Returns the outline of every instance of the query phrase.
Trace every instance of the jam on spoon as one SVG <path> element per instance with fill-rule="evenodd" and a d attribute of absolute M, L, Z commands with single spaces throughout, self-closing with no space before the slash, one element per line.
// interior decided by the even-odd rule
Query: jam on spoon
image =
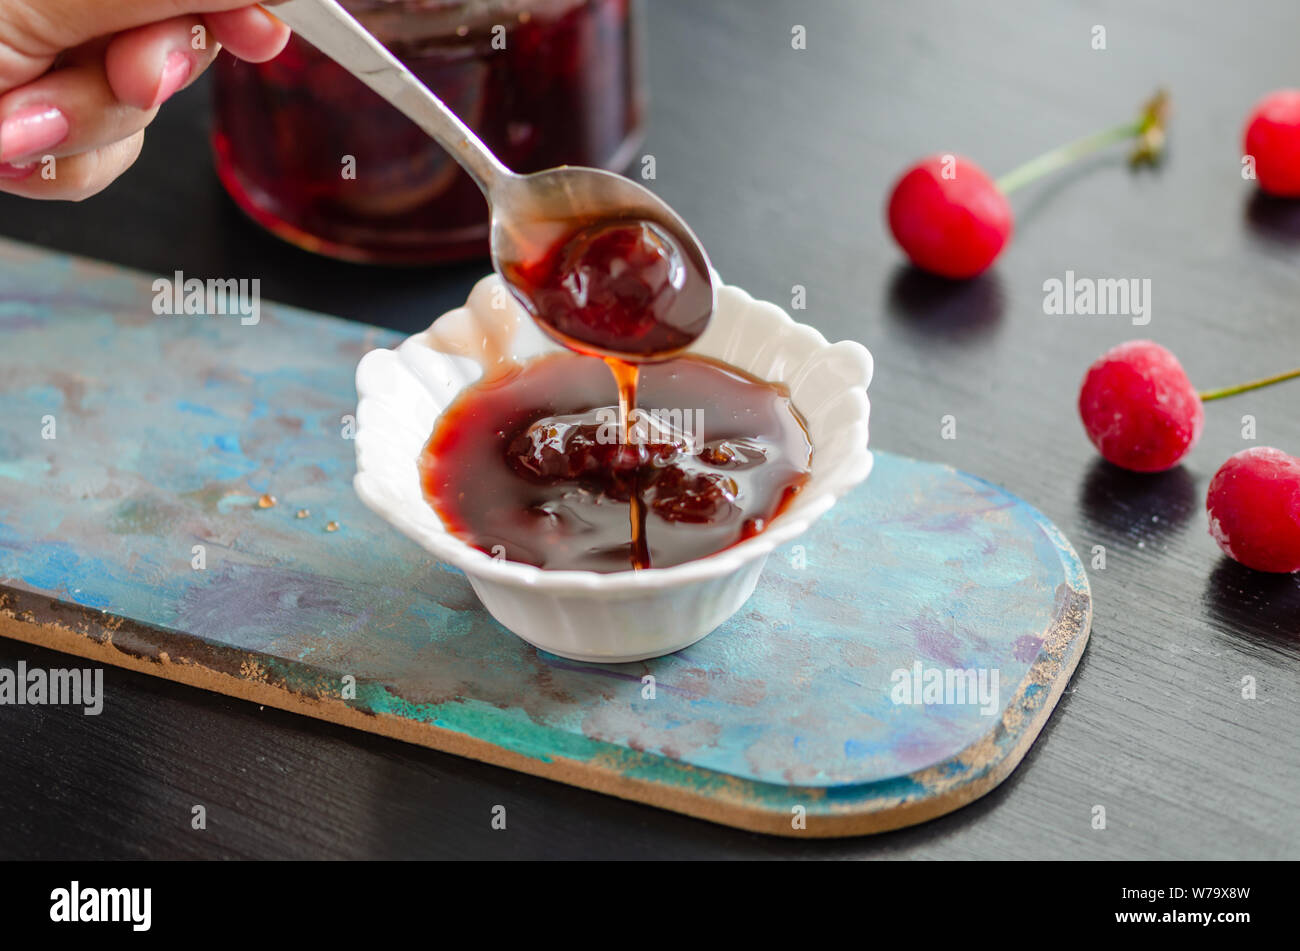
<path fill-rule="evenodd" d="M 503 262 L 503 276 L 541 328 L 563 345 L 582 353 L 634 363 L 652 362 L 669 358 L 690 346 L 705 330 L 713 310 L 711 281 L 663 228 L 648 220 L 608 218 L 578 221 L 572 231 L 533 261 Z"/>

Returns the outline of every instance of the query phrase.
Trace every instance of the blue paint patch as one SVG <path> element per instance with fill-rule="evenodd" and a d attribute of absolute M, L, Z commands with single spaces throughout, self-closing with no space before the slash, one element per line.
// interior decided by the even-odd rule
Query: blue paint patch
<path fill-rule="evenodd" d="M 181 412 L 213 418 L 221 418 L 221 415 L 209 406 L 195 403 L 185 400 L 176 401 L 175 408 Z"/>
<path fill-rule="evenodd" d="M 241 454 L 239 439 L 238 435 L 227 433 L 201 435 L 198 441 L 199 448 L 206 449 L 215 449 L 222 452 L 237 454 Z"/>

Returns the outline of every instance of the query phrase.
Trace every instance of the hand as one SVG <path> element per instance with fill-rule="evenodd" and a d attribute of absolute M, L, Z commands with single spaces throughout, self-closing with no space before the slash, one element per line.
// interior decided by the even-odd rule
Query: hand
<path fill-rule="evenodd" d="M 195 80 L 223 47 L 238 57 L 258 63 L 272 58 L 284 48 L 290 34 L 287 26 L 247 0 L 0 0 L 0 191 L 33 198 L 81 200 L 99 192 L 131 166 L 140 153 L 146 127 L 162 102 Z"/>

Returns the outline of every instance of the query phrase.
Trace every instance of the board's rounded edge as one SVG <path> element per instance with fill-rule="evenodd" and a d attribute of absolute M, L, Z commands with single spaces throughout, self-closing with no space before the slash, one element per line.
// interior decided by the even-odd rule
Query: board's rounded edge
<path fill-rule="evenodd" d="M 1061 632 L 1060 643 L 1070 649 L 1062 659 L 1069 666 L 1055 682 L 1050 695 L 1037 704 L 1010 749 L 986 763 L 978 773 L 919 796 L 899 798 L 881 791 L 894 780 L 837 790 L 831 803 L 825 789 L 788 789 L 714 774 L 708 794 L 698 792 L 688 780 L 675 783 L 638 777 L 626 761 L 595 762 L 563 758 L 538 759 L 426 723 L 361 710 L 336 700 L 293 693 L 268 683 L 242 679 L 175 658 L 162 659 L 126 653 L 109 639 L 95 640 L 73 626 L 22 616 L 21 612 L 0 609 L 0 635 L 6 637 L 261 704 L 371 732 L 743 830 L 795 838 L 822 838 L 859 836 L 917 824 L 951 812 L 991 791 L 1015 769 L 1044 725 L 1082 653 L 1091 615 L 1090 606 L 1078 616 L 1078 630 Z M 806 824 L 801 828 L 792 821 L 796 805 L 804 805 Z M 703 774 L 689 766 L 684 772 Z"/>
<path fill-rule="evenodd" d="M 1043 634 L 1041 650 L 1000 717 L 984 735 L 954 755 L 911 774 L 858 786 L 823 788 L 780 787 L 748 780 L 737 781 L 744 791 L 735 796 L 714 792 L 710 798 L 721 808 L 683 808 L 683 803 L 663 807 L 745 830 L 794 838 L 829 838 L 868 835 L 911 826 L 949 814 L 988 794 L 1014 772 L 1045 726 L 1076 669 L 1090 638 L 1093 615 L 1091 588 L 1084 565 L 1066 535 L 1037 508 L 997 484 L 941 463 L 927 463 L 950 471 L 959 477 L 988 487 L 1022 504 L 1058 554 L 1064 575 L 1065 597 L 1059 599 L 1056 618 Z M 793 808 L 804 804 L 806 821 L 802 829 L 793 822 Z M 753 800 L 765 798 L 769 803 L 759 807 Z M 911 787 L 910 794 L 897 791 Z"/>

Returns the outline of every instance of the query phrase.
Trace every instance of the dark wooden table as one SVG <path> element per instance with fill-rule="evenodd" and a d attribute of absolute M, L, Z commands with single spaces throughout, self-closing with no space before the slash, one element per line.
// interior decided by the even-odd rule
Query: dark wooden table
<path fill-rule="evenodd" d="M 1131 477 L 1099 461 L 1084 436 L 1073 404 L 1084 367 L 1110 344 L 1147 335 L 1174 349 L 1202 389 L 1263 375 L 1300 364 L 1300 204 L 1263 201 L 1240 175 L 1240 130 L 1255 98 L 1296 81 L 1294 45 L 1300 14 L 1293 2 L 1173 3 L 928 2 L 655 0 L 647 15 L 652 106 L 646 150 L 657 158 L 657 189 L 696 226 L 723 276 L 760 297 L 788 303 L 794 284 L 807 287 L 807 319 L 831 336 L 860 339 L 876 354 L 872 444 L 957 465 L 1018 492 L 1058 522 L 1084 557 L 1104 545 L 1106 568 L 1091 571 L 1096 613 L 1091 645 L 1066 696 L 1020 769 L 992 794 L 955 814 L 914 829 L 862 840 L 802 843 L 750 835 L 110 668 L 105 715 L 85 718 L 74 708 L 0 707 L 0 855 L 32 857 L 1298 857 L 1300 841 L 1300 578 L 1255 575 L 1223 559 L 1205 530 L 1204 491 L 1218 464 L 1243 447 L 1241 416 L 1256 416 L 1259 442 L 1300 453 L 1300 383 L 1211 405 L 1203 441 L 1184 466 L 1161 476 Z M 206 144 L 207 90 L 196 87 L 165 108 L 138 166 L 105 195 L 73 207 L 0 200 L 0 234 L 155 272 L 262 278 L 263 296 L 413 332 L 459 301 L 486 265 L 406 272 L 337 265 L 281 244 L 242 219 L 214 182 Z M 1171 89 L 1175 109 L 1168 162 L 1156 172 L 1130 173 L 1118 152 L 1015 195 L 1017 236 L 993 272 L 964 286 L 936 282 L 905 267 L 882 226 L 882 201 L 896 173 L 926 152 L 960 151 L 996 174 L 1053 145 L 1122 120 L 1159 84 Z M 1149 327 L 1118 318 L 1045 316 L 1042 283 L 1069 270 L 1080 276 L 1151 279 L 1153 311 Z M 61 664 L 61 657 L 2 640 L 0 666 Z M 192 804 L 207 805 L 208 831 L 189 830 Z M 508 805 L 509 831 L 492 831 L 490 809 Z M 807 50 L 791 49 L 792 25 L 807 26 Z M 941 439 L 941 417 L 956 416 L 957 439 Z M 1107 50 L 1091 49 L 1092 26 L 1106 27 Z M 1242 699 L 1244 677 L 1255 678 L 1257 699 Z M 1091 825 L 1100 804 L 1108 828 Z"/>

